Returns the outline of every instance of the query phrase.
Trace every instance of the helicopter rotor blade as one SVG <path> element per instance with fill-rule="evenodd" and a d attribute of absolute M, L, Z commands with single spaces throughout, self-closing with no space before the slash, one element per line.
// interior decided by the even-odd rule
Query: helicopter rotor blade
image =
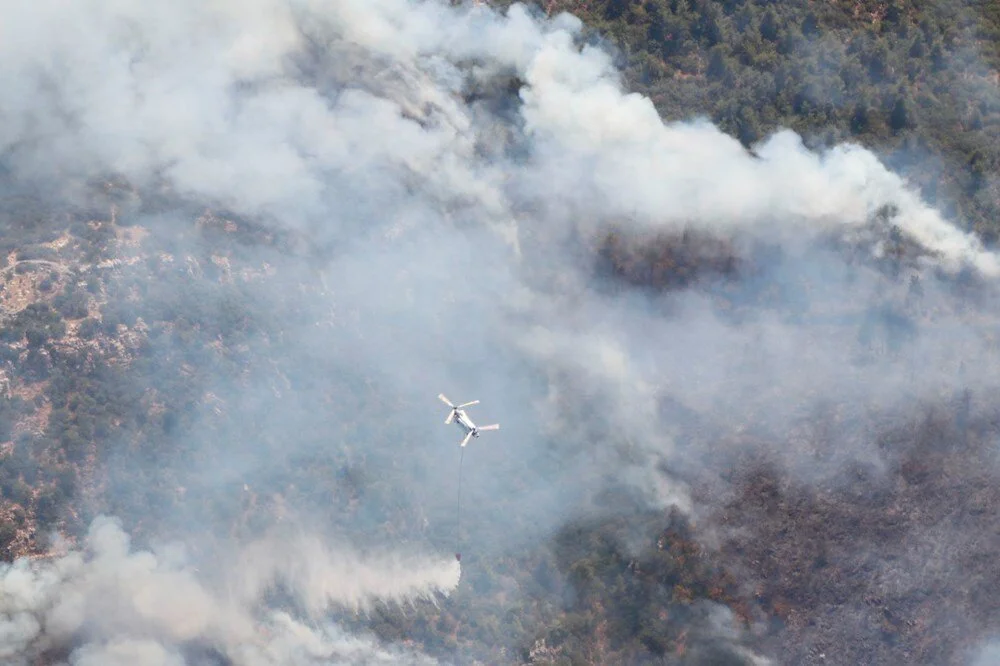
<path fill-rule="evenodd" d="M 457 408 L 462 408 L 474 405 L 479 404 L 480 400 L 476 400 L 468 402 L 467 402 L 458 406 Z"/>
<path fill-rule="evenodd" d="M 449 399 L 448 399 L 443 393 L 438 395 L 438 398 L 443 402 L 453 409 L 455 408 L 455 404 L 454 406 Z"/>

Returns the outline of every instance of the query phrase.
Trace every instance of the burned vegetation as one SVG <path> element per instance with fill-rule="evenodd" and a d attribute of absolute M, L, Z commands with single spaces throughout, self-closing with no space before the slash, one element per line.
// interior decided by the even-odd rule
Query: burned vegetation
<path fill-rule="evenodd" d="M 803 480 L 774 452 L 803 446 L 791 433 L 764 423 L 735 424 L 662 400 L 660 408 L 681 442 L 711 440 L 719 464 L 675 471 L 691 485 L 700 516 L 655 512 L 614 496 L 605 497 L 597 517 L 564 525 L 551 542 L 464 558 L 468 573 L 448 604 L 415 612 L 383 607 L 367 618 L 344 615 L 337 620 L 390 641 L 411 641 L 429 654 L 506 663 L 606 663 L 751 664 L 748 647 L 786 663 L 870 663 L 959 664 L 971 644 L 987 635 L 998 613 L 992 558 L 1000 476 L 992 449 L 1000 424 L 991 396 L 970 391 L 902 412 L 872 413 L 864 424 L 846 423 L 836 404 L 813 414 L 811 448 L 821 451 L 837 449 L 847 431 L 865 434 L 879 464 L 851 464 L 821 481 Z M 47 553 L 51 531 L 79 537 L 94 513 L 105 511 L 136 519 L 135 535 L 171 532 L 170 514 L 197 511 L 236 535 L 252 531 L 290 505 L 309 507 L 350 531 L 353 517 L 378 509 L 379 528 L 402 535 L 421 522 L 418 507 L 391 503 L 395 465 L 387 452 L 330 445 L 331 431 L 348 442 L 386 435 L 360 418 L 342 422 L 323 416 L 336 403 L 343 413 L 369 414 L 379 403 L 375 387 L 338 377 L 337 368 L 316 363 L 312 373 L 289 372 L 302 364 L 302 352 L 281 338 L 304 314 L 293 294 L 310 288 L 303 273 L 286 283 L 261 261 L 262 250 L 288 252 L 295 244 L 272 245 L 244 221 L 206 211 L 185 221 L 187 232 L 199 235 L 198 251 L 172 247 L 155 229 L 118 224 L 112 209 L 85 227 L 96 235 L 84 240 L 56 223 L 29 258 L 12 257 L 3 276 L 31 275 L 6 311 L 1 337 L 7 398 L 1 401 L 0 534 L 5 559 Z M 720 285 L 744 296 L 769 255 L 707 234 L 629 235 L 620 229 L 600 243 L 593 262 L 604 286 L 668 296 Z M 224 497 L 201 485 L 189 468 L 223 469 L 250 437 L 268 462 L 263 495 L 237 481 Z M 280 433 L 233 400 L 257 387 L 271 401 L 301 403 L 300 454 L 289 456 Z M 917 298 L 901 277 L 894 298 Z M 270 280 L 281 299 L 261 298 Z M 851 332 L 867 314 L 841 324 Z M 873 326 L 900 327 L 875 316 Z M 220 377 L 235 390 L 219 391 Z"/>
<path fill-rule="evenodd" d="M 690 465 L 679 471 L 690 482 L 696 505 L 706 508 L 697 519 L 675 513 L 640 552 L 624 553 L 613 520 L 577 528 L 575 544 L 590 543 L 587 558 L 563 556 L 563 565 L 578 591 L 570 614 L 584 613 L 589 641 L 573 643 L 562 632 L 545 637 L 547 653 L 575 654 L 582 663 L 608 658 L 636 664 L 669 655 L 671 663 L 702 663 L 691 654 L 691 619 L 671 624 L 707 600 L 727 607 L 755 650 L 793 664 L 871 663 L 966 664 L 971 648 L 992 635 L 999 615 L 1000 580 L 994 562 L 1000 530 L 1000 470 L 996 443 L 1000 437 L 1000 406 L 992 392 L 965 388 L 934 398 L 859 411 L 835 399 L 815 407 L 799 425 L 760 421 L 733 422 L 726 414 L 707 419 L 667 400 L 661 404 L 679 442 L 712 440 L 712 466 Z M 803 326 L 835 325 L 861 349 L 871 350 L 873 329 L 885 327 L 891 344 L 856 359 L 862 365 L 899 357 L 931 319 L 922 283 L 932 281 L 960 312 L 993 297 L 989 286 L 967 273 L 915 277 L 921 249 L 880 218 L 855 237 L 818 238 L 824 252 L 836 252 L 848 266 L 863 267 L 886 285 L 881 304 L 866 313 L 861 303 L 831 318 L 813 308 L 805 319 L 785 300 L 782 315 Z M 669 295 L 725 282 L 744 297 L 751 293 L 738 285 L 764 265 L 753 252 L 737 254 L 735 244 L 691 234 L 630 236 L 610 232 L 596 251 L 597 274 L 615 289 Z M 864 234 L 886 236 L 886 251 L 873 254 L 874 242 Z M 796 291 L 796 276 L 783 273 L 784 289 Z M 786 395 L 787 405 L 809 402 L 804 396 Z M 769 302 L 751 299 L 740 302 L 751 310 Z M 865 450 L 841 458 L 839 450 Z M 734 647 L 731 663 L 743 663 Z M 654 534 L 655 517 L 644 528 Z M 956 366 L 957 386 L 964 368 Z"/>
<path fill-rule="evenodd" d="M 965 664 L 969 646 L 990 636 L 1000 609 L 996 601 L 1000 580 L 993 563 L 1000 521 L 995 508 L 1000 504 L 1000 471 L 997 467 L 998 406 L 988 394 L 975 401 L 967 393 L 896 423 L 872 424 L 873 445 L 881 451 L 884 468 L 861 465 L 847 466 L 840 477 L 821 484 L 803 483 L 763 457 L 746 456 L 726 477 L 732 492 L 704 526 L 723 535 L 720 546 L 709 558 L 720 562 L 752 592 L 752 601 L 766 616 L 759 648 L 790 663 L 870 663 Z"/>
<path fill-rule="evenodd" d="M 77 540 L 97 512 L 122 516 L 136 539 L 185 535 L 212 545 L 256 531 L 295 508 L 309 512 L 357 543 L 449 541 L 453 535 L 424 512 L 434 492 L 410 495 L 405 486 L 432 477 L 399 455 L 422 444 L 395 398 L 366 368 L 358 372 L 349 344 L 328 353 L 334 326 L 369 335 L 355 307 L 318 314 L 309 297 L 328 288 L 310 269 L 341 259 L 335 240 L 314 247 L 263 222 L 179 201 L 172 192 L 138 194 L 121 182 L 97 184 L 89 206 L 66 211 L 39 193 L 6 197 L 0 217 L 0 560 L 47 555 L 53 531 Z M 463 583 L 447 603 L 337 616 L 339 623 L 456 663 L 537 664 L 753 664 L 748 648 L 790 664 L 964 664 L 968 649 L 991 635 L 1000 619 L 997 566 L 1000 403 L 979 386 L 869 411 L 833 399 L 809 411 L 808 386 L 776 401 L 806 411 L 807 439 L 772 412 L 698 411 L 676 395 L 659 398 L 657 418 L 685 459 L 665 472 L 689 484 L 697 514 L 651 510 L 613 493 L 597 498 L 588 519 L 574 520 L 532 543 L 496 546 L 525 527 L 518 496 L 533 497 L 528 482 L 512 475 L 486 503 L 507 519 L 463 559 Z M 987 174 L 999 151 L 983 139 L 1000 119 L 997 100 L 977 101 L 972 89 L 994 80 L 946 63 L 979 36 L 995 32 L 995 16 L 960 31 L 949 13 L 877 3 L 757 3 L 574 1 L 545 2 L 547 10 L 571 9 L 625 42 L 626 80 L 649 93 L 664 117 L 679 118 L 705 112 L 748 147 L 778 126 L 829 133 L 816 139 L 827 145 L 847 138 L 901 149 L 894 159 L 940 142 L 943 168 L 909 166 L 928 199 L 958 200 L 981 237 L 996 239 L 996 183 Z M 849 289 L 826 293 L 828 273 L 799 271 L 792 250 L 706 230 L 638 231 L 625 223 L 604 231 L 586 257 L 593 287 L 660 303 L 697 293 L 734 320 L 764 309 L 804 327 L 831 328 L 852 346 L 859 366 L 903 358 L 923 327 L 934 323 L 942 292 L 974 320 L 992 296 L 990 286 L 970 272 L 919 277 L 922 250 L 903 235 L 889 206 L 849 238 L 840 233 L 819 240 L 836 263 L 877 274 L 879 299 L 853 301 Z M 500 118 L 515 118 L 522 80 L 498 75 L 493 88 L 467 89 L 464 102 Z M 546 453 L 616 446 L 614 427 L 589 441 L 565 436 Z M 500 135 L 475 147 L 524 159 L 528 148 Z M 600 413 L 606 402 L 569 391 L 564 399 Z M 387 285 L 375 279 L 363 285 L 331 285 L 383 297 Z M 543 231 L 525 253 L 553 253 Z M 223 663 L 224 658 L 194 645 L 191 658 Z M 405 115 L 424 128 L 431 111 L 415 109 Z M 70 658 L 60 649 L 42 657 L 45 664 Z M 824 99 L 827 89 L 844 90 L 844 100 Z M 903 86 L 881 84 L 905 70 Z M 775 391 L 762 381 L 754 393 Z"/>
<path fill-rule="evenodd" d="M 655 292 L 684 289 L 699 281 L 738 279 L 741 269 L 746 269 L 746 262 L 741 257 L 733 241 L 715 236 L 703 231 L 687 229 L 677 232 L 653 232 L 641 234 L 620 227 L 611 229 L 605 233 L 596 250 L 596 268 L 598 275 L 635 287 Z"/>

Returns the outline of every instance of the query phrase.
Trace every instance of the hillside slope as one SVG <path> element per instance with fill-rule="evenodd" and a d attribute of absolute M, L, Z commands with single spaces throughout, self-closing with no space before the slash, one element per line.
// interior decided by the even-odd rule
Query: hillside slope
<path fill-rule="evenodd" d="M 919 3 L 902 0 L 791 2 L 684 0 L 553 0 L 540 4 L 549 16 L 565 10 L 578 16 L 616 50 L 627 87 L 649 96 L 666 120 L 684 120 L 704 115 L 749 147 L 779 128 L 793 128 L 819 147 L 853 140 L 876 150 L 917 185 L 927 199 L 991 243 L 998 239 L 998 184 L 993 174 L 1000 163 L 1000 47 L 1000 15 L 990 3 L 976 1 Z"/>
<path fill-rule="evenodd" d="M 283 3 L 90 7 L 75 17 L 94 39 L 79 43 L 56 31 L 43 9 L 24 11 L 41 29 L 29 52 L 14 48 L 2 67 L 30 102 L 11 127 L 0 191 L 0 558 L 24 563 L 0 569 L 0 653 L 33 666 L 142 654 L 150 663 L 255 666 L 350 661 L 476 664 L 968 664 L 997 631 L 1000 402 L 995 201 L 994 13 L 986 6 L 953 4 L 553 0 L 534 13 L 386 0 L 290 11 Z M 295 558 L 284 572 L 253 546 L 276 532 L 295 545 L 323 540 L 358 555 L 319 573 Z M 472 414 L 502 427 L 460 453 L 435 396 L 481 401 Z M 60 634 L 58 619 L 87 600 L 92 621 Z M 133 600 L 149 614 L 124 617 L 101 606 L 104 597 Z M 916 194 L 877 161 L 878 153 L 920 187 Z M 144 549 L 131 569 L 100 558 Z M 613 87 L 613 58 L 624 64 L 624 90 Z M 565 8 L 583 18 L 586 30 L 555 16 Z M 463 552 L 457 589 L 450 582 L 455 550 Z M 615 47 L 612 60 L 581 46 Z M 847 138 L 876 150 L 834 147 Z"/>

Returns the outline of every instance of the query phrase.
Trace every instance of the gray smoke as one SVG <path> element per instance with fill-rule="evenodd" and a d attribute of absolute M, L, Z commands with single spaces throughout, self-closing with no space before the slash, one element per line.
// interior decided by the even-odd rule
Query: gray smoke
<path fill-rule="evenodd" d="M 581 22 L 567 15 L 542 20 L 518 4 L 502 15 L 487 7 L 412 0 L 127 3 L 43 1 L 7 4 L 0 36 L 0 78 L 8 97 L 0 115 L 0 143 L 13 178 L 74 202 L 96 181 L 118 177 L 128 183 L 135 198 L 116 202 L 115 214 L 154 232 L 138 249 L 122 249 L 117 279 L 179 309 L 233 298 L 272 318 L 265 330 L 242 342 L 251 358 L 282 345 L 294 358 L 274 371 L 262 360 L 244 373 L 213 376 L 198 397 L 198 425 L 177 438 L 167 467 L 192 498 L 231 498 L 244 482 L 309 506 L 307 525 L 331 521 L 376 553 L 372 561 L 330 556 L 307 534 L 289 556 L 265 541 L 241 551 L 248 567 L 223 597 L 183 569 L 161 571 L 148 554 L 130 554 L 116 530 L 91 562 L 72 554 L 33 571 L 22 562 L 5 571 L 7 589 L 32 581 L 5 616 L 5 653 L 22 656 L 85 631 L 72 663 L 185 663 L 176 645 L 205 639 L 246 664 L 355 659 L 350 650 L 377 650 L 365 640 L 303 627 L 290 616 L 248 617 L 246 608 L 279 574 L 309 610 L 322 615 L 331 603 L 363 608 L 373 598 L 399 601 L 426 597 L 456 585 L 458 570 L 389 557 L 408 542 L 451 551 L 459 432 L 442 428 L 441 390 L 455 400 L 481 399 L 472 416 L 503 428 L 472 443 L 466 456 L 464 540 L 482 553 L 502 553 L 547 536 L 568 520 L 599 510 L 601 490 L 625 486 L 644 510 L 699 512 L 687 479 L 713 469 L 722 475 L 733 457 L 776 434 L 773 455 L 807 481 L 835 477 L 847 462 L 883 463 L 859 424 L 873 411 L 903 410 L 964 388 L 996 389 L 998 360 L 990 341 L 992 293 L 984 286 L 984 304 L 952 304 L 947 280 L 964 269 L 987 281 L 1000 271 L 997 256 L 926 204 L 869 151 L 852 145 L 817 154 L 786 130 L 749 151 L 704 120 L 664 124 L 649 99 L 623 92 L 608 53 L 580 43 Z M 691 230 L 730 239 L 753 273 L 730 286 L 711 282 L 675 292 L 608 294 L 592 252 L 613 225 L 636 238 Z M 238 229 L 261 229 L 310 249 L 311 265 L 290 253 L 192 239 L 190 207 L 210 208 Z M 148 509 L 170 534 L 214 532 L 224 521 L 193 500 Z M 904 240 L 917 249 L 900 276 L 888 276 L 877 264 Z M 843 433 L 830 440 L 811 431 L 815 414 L 834 403 Z M 184 356 L 186 343 L 169 330 L 149 342 L 159 354 Z M 90 603 L 124 599 L 95 614 L 106 623 L 92 633 L 79 614 Z M 114 562 L 137 562 L 135 577 L 98 573 L 110 547 Z M 137 463 L 124 447 L 108 468 L 130 479 Z M 909 277 L 924 285 L 921 300 L 905 307 Z M 221 286 L 200 279 L 211 265 L 226 266 Z M 172 269 L 173 282 L 147 270 L 153 259 Z M 393 511 L 416 527 L 394 534 Z M 251 639 L 263 625 L 274 634 L 263 647 Z M 780 248 L 773 260 L 758 260 L 760 245 Z M 357 493 L 344 501 L 330 494 L 352 484 Z M 114 497 L 104 500 L 124 512 L 137 509 Z"/>
<path fill-rule="evenodd" d="M 355 663 L 367 659 L 374 663 L 407 658 L 403 652 L 387 651 L 372 640 L 351 636 L 323 620 L 332 605 L 356 610 L 379 601 L 396 604 L 446 596 L 458 585 L 459 563 L 443 558 L 437 562 L 415 557 L 391 563 L 364 561 L 349 550 L 334 551 L 311 535 L 280 539 L 267 537 L 231 553 L 235 560 L 220 564 L 225 575 L 214 583 L 202 580 L 198 570 L 174 547 L 160 553 L 133 549 L 119 521 L 99 516 L 88 531 L 85 551 L 72 551 L 43 560 L 22 559 L 0 569 L 0 633 L 3 637 L 1 657 L 27 664 L 40 655 L 80 642 L 69 654 L 70 664 L 185 664 L 183 649 L 212 648 L 235 664 Z M 279 585 L 306 611 L 299 619 L 287 612 L 269 610 L 264 596 Z"/>

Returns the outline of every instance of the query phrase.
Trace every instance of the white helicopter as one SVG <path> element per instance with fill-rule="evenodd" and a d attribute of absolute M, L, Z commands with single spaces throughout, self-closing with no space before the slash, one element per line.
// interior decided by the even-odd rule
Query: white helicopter
<path fill-rule="evenodd" d="M 456 406 L 443 394 L 439 394 L 438 398 L 452 409 L 445 421 L 446 426 L 454 421 L 466 434 L 460 445 L 464 448 L 472 437 L 478 438 L 480 432 L 485 431 L 499 430 L 499 424 L 494 424 L 483 426 L 476 426 L 462 408 L 478 404 L 479 400 L 472 401 Z"/>

